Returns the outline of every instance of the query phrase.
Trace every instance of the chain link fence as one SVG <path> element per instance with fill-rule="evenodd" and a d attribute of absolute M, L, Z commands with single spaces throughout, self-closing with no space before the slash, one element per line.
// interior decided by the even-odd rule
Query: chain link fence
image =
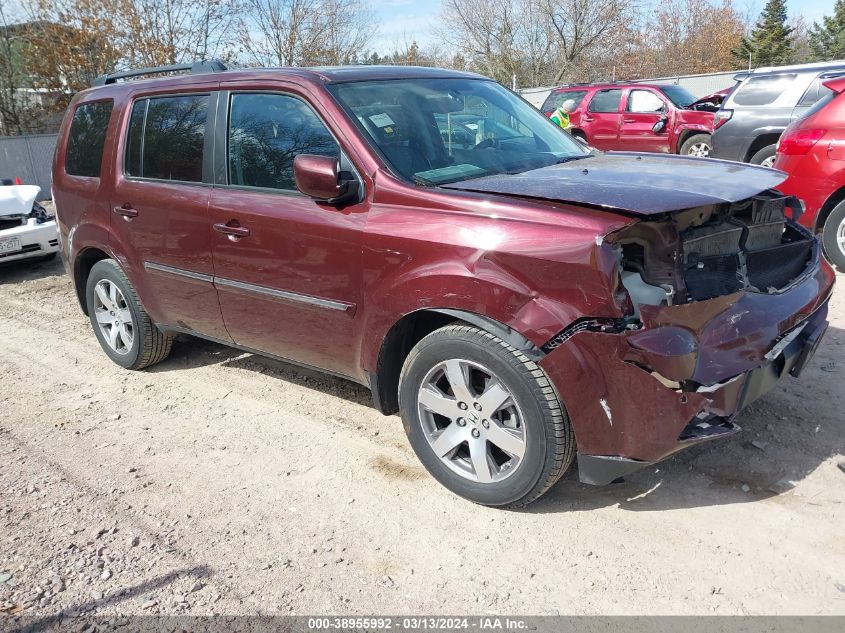
<path fill-rule="evenodd" d="M 37 184 L 41 189 L 38 200 L 46 200 L 51 198 L 51 176 L 52 162 L 58 134 L 40 134 L 38 135 L 0 137 L 0 178 L 6 178 L 11 179 L 20 178 L 24 184 Z"/>

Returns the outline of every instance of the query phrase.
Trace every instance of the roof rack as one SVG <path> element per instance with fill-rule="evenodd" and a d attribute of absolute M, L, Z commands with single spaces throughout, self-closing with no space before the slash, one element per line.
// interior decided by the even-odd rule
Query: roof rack
<path fill-rule="evenodd" d="M 188 71 L 191 74 L 201 74 L 221 72 L 227 70 L 227 66 L 220 60 L 204 60 L 191 63 L 143 68 L 134 70 L 124 71 L 103 75 L 96 78 L 93 84 L 95 86 L 101 86 L 115 83 L 119 80 L 148 75 Z"/>

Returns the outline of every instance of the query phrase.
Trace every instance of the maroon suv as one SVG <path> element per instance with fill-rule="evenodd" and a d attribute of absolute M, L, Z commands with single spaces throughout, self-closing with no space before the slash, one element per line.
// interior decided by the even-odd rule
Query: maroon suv
<path fill-rule="evenodd" d="M 141 369 L 166 358 L 175 333 L 185 333 L 324 370 L 371 387 L 376 407 L 387 415 L 400 411 L 410 443 L 432 475 L 459 495 L 487 505 L 524 505 L 542 495 L 577 459 L 581 480 L 601 485 L 694 444 L 734 433 L 736 413 L 786 375 L 798 375 L 824 332 L 834 276 L 812 235 L 784 216 L 799 203 L 774 191 L 784 175 L 767 168 L 681 157 L 589 151 L 510 91 L 481 76 L 436 69 L 381 67 L 225 71 L 221 64 L 196 64 L 188 74 L 149 79 L 113 74 L 74 98 L 62 126 L 52 175 L 64 255 L 81 304 L 106 355 L 124 368 Z"/>
<path fill-rule="evenodd" d="M 603 84 L 562 86 L 552 90 L 540 110 L 548 117 L 566 101 L 573 101 L 570 132 L 599 150 L 623 150 L 679 154 L 700 157 L 709 157 L 711 148 L 710 136 L 713 130 L 714 114 L 724 94 L 718 93 L 698 100 L 686 89 L 678 85 L 613 83 Z"/>

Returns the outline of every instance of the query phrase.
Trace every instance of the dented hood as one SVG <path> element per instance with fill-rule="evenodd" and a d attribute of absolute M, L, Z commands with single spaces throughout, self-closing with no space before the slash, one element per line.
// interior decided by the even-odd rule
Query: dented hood
<path fill-rule="evenodd" d="M 599 153 L 577 160 L 516 174 L 501 174 L 441 185 L 446 188 L 598 206 L 644 216 L 708 205 L 741 201 L 780 184 L 788 176 L 781 171 L 735 162 L 668 155 L 621 152 Z"/>

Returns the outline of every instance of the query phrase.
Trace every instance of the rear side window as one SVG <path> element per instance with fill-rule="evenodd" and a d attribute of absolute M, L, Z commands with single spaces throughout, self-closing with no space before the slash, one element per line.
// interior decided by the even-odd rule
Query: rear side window
<path fill-rule="evenodd" d="M 107 129 L 113 105 L 112 100 L 81 105 L 76 109 L 71 123 L 65 160 L 65 172 L 71 175 L 90 177 L 99 177 L 101 169 L 104 146 Z"/>
<path fill-rule="evenodd" d="M 597 92 L 594 96 L 588 108 L 589 112 L 600 113 L 614 113 L 618 112 L 622 94 L 622 89 L 611 89 Z"/>
<path fill-rule="evenodd" d="M 792 74 L 770 75 L 750 78 L 740 86 L 733 96 L 733 101 L 736 105 L 747 106 L 762 106 L 774 103 L 792 83 L 798 75 Z"/>
<path fill-rule="evenodd" d="M 133 105 L 128 132 L 125 166 L 127 175 L 153 179 L 187 182 L 202 182 L 203 149 L 209 97 L 205 95 L 152 98 L 138 101 Z"/>
<path fill-rule="evenodd" d="M 228 137 L 229 180 L 231 185 L 289 190 L 296 190 L 293 173 L 293 161 L 298 154 L 314 154 L 340 157 L 339 146 L 322 121 L 306 103 L 295 97 L 277 94 L 251 94 L 234 94 L 231 99 L 231 110 Z"/>
<path fill-rule="evenodd" d="M 566 101 L 571 99 L 575 102 L 574 111 L 580 105 L 587 93 L 586 89 L 573 91 L 552 92 L 543 104 L 542 112 L 546 114 L 551 114 Z"/>

